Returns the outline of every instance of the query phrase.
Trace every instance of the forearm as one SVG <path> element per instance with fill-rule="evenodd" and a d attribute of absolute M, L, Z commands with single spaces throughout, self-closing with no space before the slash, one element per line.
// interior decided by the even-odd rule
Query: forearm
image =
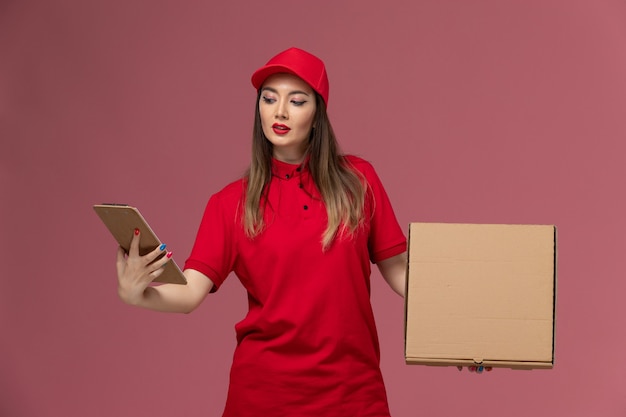
<path fill-rule="evenodd" d="M 139 297 L 129 298 L 122 287 L 119 288 L 119 294 L 121 299 L 128 304 L 156 311 L 176 313 L 189 313 L 199 306 L 200 304 L 213 287 L 212 281 L 198 271 L 192 270 L 186 270 L 184 274 L 187 280 L 187 285 L 169 284 L 165 284 L 147 287 Z"/>
<path fill-rule="evenodd" d="M 405 296 L 406 288 L 407 258 L 407 253 L 403 251 L 403 253 L 376 263 L 381 273 L 381 274 L 388 284 L 395 292 L 403 297 Z"/>
<path fill-rule="evenodd" d="M 128 302 L 128 304 L 147 309 L 164 312 L 177 313 L 188 313 L 194 310 L 197 304 L 190 300 L 184 289 L 176 288 L 171 288 L 176 285 L 181 286 L 176 284 L 164 284 L 159 286 L 151 286 L 146 288 L 139 299 Z M 126 301 L 122 295 L 119 297 Z"/>

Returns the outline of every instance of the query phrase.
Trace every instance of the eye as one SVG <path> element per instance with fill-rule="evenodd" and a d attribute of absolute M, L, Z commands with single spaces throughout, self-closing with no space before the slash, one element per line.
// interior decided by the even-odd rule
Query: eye
<path fill-rule="evenodd" d="M 276 100 L 273 98 L 268 97 L 266 96 L 262 96 L 261 98 L 264 103 L 271 104 L 275 102 Z"/>
<path fill-rule="evenodd" d="M 291 103 L 296 106 L 301 106 L 305 103 L 307 102 L 305 101 L 292 100 Z"/>

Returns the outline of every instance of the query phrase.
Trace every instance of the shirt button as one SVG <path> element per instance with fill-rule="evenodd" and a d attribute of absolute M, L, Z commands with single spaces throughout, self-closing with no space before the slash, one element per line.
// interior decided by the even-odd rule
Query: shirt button
<path fill-rule="evenodd" d="M 299 188 L 303 188 L 303 184 L 301 182 L 299 185 Z"/>
<path fill-rule="evenodd" d="M 289 179 L 290 175 L 289 177 L 289 174 L 287 174 L 285 175 L 286 179 Z"/>
<path fill-rule="evenodd" d="M 304 207 L 304 210 L 308 210 L 308 205 L 304 205 L 303 209 Z"/>
<path fill-rule="evenodd" d="M 297 167 L 296 171 L 299 172 L 301 171 L 301 167 Z"/>

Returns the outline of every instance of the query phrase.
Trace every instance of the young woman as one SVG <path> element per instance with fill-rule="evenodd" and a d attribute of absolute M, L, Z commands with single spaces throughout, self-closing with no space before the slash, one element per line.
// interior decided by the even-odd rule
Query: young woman
<path fill-rule="evenodd" d="M 324 62 L 301 49 L 292 48 L 278 54 L 252 75 L 252 82 L 258 93 L 253 134 L 252 158 L 249 170 L 243 178 L 228 185 L 209 199 L 191 254 L 183 269 L 189 285 L 149 285 L 160 274 L 169 257 L 150 263 L 162 252 L 161 248 L 141 258 L 137 250 L 140 237 L 136 232 L 129 255 L 118 249 L 117 266 L 120 298 L 127 303 L 155 310 L 186 313 L 195 309 L 210 292 L 216 291 L 230 273 L 234 272 L 248 292 L 249 313 L 236 327 L 237 341 L 224 416 L 326 416 L 389 417 L 385 390 L 379 366 L 379 345 L 370 300 L 370 265 L 375 263 L 393 290 L 403 296 L 406 267 L 406 239 L 397 221 L 386 193 L 372 166 L 361 158 L 341 154 L 326 112 L 329 89 Z"/>

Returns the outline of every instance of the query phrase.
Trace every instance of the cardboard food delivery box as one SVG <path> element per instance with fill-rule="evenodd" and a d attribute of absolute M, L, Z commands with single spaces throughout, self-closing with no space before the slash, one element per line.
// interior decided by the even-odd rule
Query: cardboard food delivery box
<path fill-rule="evenodd" d="M 556 227 L 552 225 L 527 225 L 411 223 L 409 227 L 408 271 L 405 305 L 405 356 L 407 364 L 462 366 L 478 365 L 519 369 L 548 369 L 553 368 L 556 289 Z"/>

